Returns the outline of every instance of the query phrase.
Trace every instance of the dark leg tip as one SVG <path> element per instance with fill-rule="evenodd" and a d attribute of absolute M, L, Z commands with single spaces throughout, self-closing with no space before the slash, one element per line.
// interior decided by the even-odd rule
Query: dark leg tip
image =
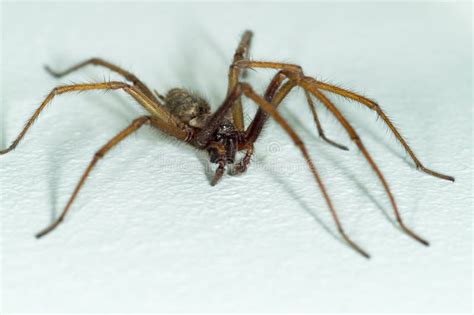
<path fill-rule="evenodd" d="M 369 260 L 371 259 L 371 256 L 367 253 L 363 251 L 359 251 L 360 254 L 365 258 Z"/>
<path fill-rule="evenodd" d="M 453 182 L 455 182 L 455 178 L 451 176 L 446 175 L 436 172 L 421 165 L 420 165 L 416 167 L 420 169 L 424 172 L 435 177 Z"/>
<path fill-rule="evenodd" d="M 35 236 L 37 239 L 41 238 L 47 234 L 54 229 L 54 226 L 50 226 L 46 228 L 36 234 Z"/>
<path fill-rule="evenodd" d="M 434 176 L 439 178 L 453 182 L 455 182 L 455 178 L 451 176 L 441 174 L 437 173 L 435 174 L 434 175 Z"/>
<path fill-rule="evenodd" d="M 3 150 L 0 150 L 0 155 L 3 155 L 8 153 L 14 149 L 16 145 L 13 145 Z"/>
<path fill-rule="evenodd" d="M 345 239 L 349 246 L 361 255 L 367 259 L 369 259 L 371 258 L 369 254 L 365 251 L 362 249 L 346 236 L 344 232 L 340 231 L 344 239 Z"/>
<path fill-rule="evenodd" d="M 327 138 L 323 135 L 320 135 L 323 140 L 329 144 L 337 148 L 345 151 L 349 151 L 349 148 L 345 146 L 334 141 Z"/>
<path fill-rule="evenodd" d="M 430 245 L 429 242 L 425 240 L 403 225 L 402 223 L 401 226 L 401 227 L 407 235 L 411 237 L 415 240 L 422 244 L 423 245 L 428 247 Z"/>
<path fill-rule="evenodd" d="M 211 181 L 210 184 L 212 187 L 216 186 L 220 179 L 221 179 L 222 175 L 223 174 L 216 174 Z"/>
<path fill-rule="evenodd" d="M 421 239 L 418 241 L 425 246 L 428 247 L 430 246 L 430 243 L 428 241 Z"/>
<path fill-rule="evenodd" d="M 359 248 L 354 248 L 360 255 L 369 260 L 371 259 L 371 257 L 368 253 L 363 250 Z"/>

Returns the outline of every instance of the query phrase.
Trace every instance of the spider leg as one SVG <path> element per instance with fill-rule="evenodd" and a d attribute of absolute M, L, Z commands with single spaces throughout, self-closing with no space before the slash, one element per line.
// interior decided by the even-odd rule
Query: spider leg
<path fill-rule="evenodd" d="M 179 139 L 184 140 L 189 139 L 189 133 L 179 121 L 160 104 L 149 99 L 142 91 L 135 87 L 122 82 L 111 81 L 111 82 L 83 84 L 60 86 L 53 89 L 44 100 L 27 122 L 22 130 L 10 146 L 6 149 L 0 151 L 0 155 L 6 154 L 16 148 L 19 143 L 33 124 L 39 115 L 53 99 L 56 96 L 64 93 L 76 91 L 97 90 L 116 90 L 121 89 L 130 95 L 153 116 L 159 129 Z"/>
<path fill-rule="evenodd" d="M 349 150 L 346 146 L 339 144 L 332 140 L 328 139 L 325 135 L 324 131 L 319 120 L 316 109 L 309 93 L 305 90 L 305 94 L 307 101 L 312 113 L 314 121 L 315 121 L 319 135 L 321 138 L 329 144 L 332 145 L 337 148 L 348 151 Z"/>
<path fill-rule="evenodd" d="M 228 80 L 228 95 L 234 90 L 239 81 L 239 77 L 242 71 L 242 76 L 246 76 L 246 69 L 242 69 L 232 66 L 239 61 L 248 59 L 250 45 L 253 34 L 251 31 L 247 30 L 243 34 L 240 42 L 234 54 L 233 61 L 229 69 Z M 232 111 L 232 119 L 234 124 L 238 130 L 243 131 L 244 129 L 244 122 L 241 98 L 239 97 L 235 102 Z"/>
<path fill-rule="evenodd" d="M 224 173 L 226 164 L 225 161 L 221 160 L 219 160 L 218 163 L 218 168 L 217 168 L 214 176 L 211 182 L 211 186 L 215 186 L 219 181 L 222 177 Z"/>
<path fill-rule="evenodd" d="M 296 85 L 292 80 L 288 81 L 282 85 L 282 82 L 286 79 L 286 75 L 280 70 L 274 77 L 270 83 L 264 95 L 265 101 L 270 102 L 276 109 L 287 95 Z M 253 144 L 256 140 L 262 131 L 263 127 L 269 116 L 267 112 L 260 107 L 259 107 L 256 114 L 254 118 L 248 127 L 246 131 L 245 141 Z"/>
<path fill-rule="evenodd" d="M 248 143 L 244 145 L 244 147 L 246 151 L 244 156 L 234 167 L 231 171 L 230 175 L 236 175 L 241 174 L 246 172 L 252 156 L 254 152 L 254 148 L 253 143 Z"/>
<path fill-rule="evenodd" d="M 224 147 L 222 144 L 214 142 L 215 143 L 211 143 L 208 147 L 208 149 L 212 149 L 216 150 L 219 157 L 217 161 L 218 166 L 216 170 L 213 178 L 211 182 L 211 186 L 215 186 L 219 181 L 222 177 L 224 173 L 226 164 L 226 152 Z"/>
<path fill-rule="evenodd" d="M 244 173 L 247 169 L 254 151 L 254 143 L 258 137 L 268 117 L 268 115 L 263 109 L 259 107 L 252 121 L 248 127 L 245 132 L 245 139 L 244 143 L 239 150 L 246 149 L 245 155 L 240 162 L 236 164 L 231 173 L 231 175 L 236 175 Z M 282 82 L 286 79 L 286 76 L 280 71 L 273 77 L 268 86 L 264 95 L 264 99 L 268 102 L 272 103 L 273 98 L 278 90 L 281 86 Z M 275 108 L 280 104 L 274 104 Z"/>
<path fill-rule="evenodd" d="M 109 62 L 99 58 L 91 58 L 70 67 L 60 72 L 52 70 L 49 66 L 45 65 L 45 70 L 54 77 L 59 78 L 78 70 L 88 65 L 102 66 L 106 68 L 123 76 L 127 80 L 133 83 L 133 85 L 142 91 L 146 96 L 155 101 L 158 101 L 149 88 L 140 80 L 133 74 Z"/>
<path fill-rule="evenodd" d="M 232 174 L 235 175 L 245 172 L 250 162 L 251 155 L 253 154 L 253 144 L 259 136 L 268 117 L 268 115 L 263 109 L 259 108 L 254 118 L 246 131 L 246 142 L 245 146 L 246 152 L 244 157 L 237 165 L 234 169 Z M 287 78 L 283 71 L 279 71 L 273 78 L 268 86 L 263 98 L 268 102 L 271 102 L 276 109 L 287 95 L 296 85 L 293 81 L 287 81 L 285 85 L 282 86 L 283 81 Z M 348 148 L 329 139 L 325 136 L 324 131 L 318 118 L 315 106 L 310 96 L 306 90 L 305 92 L 308 105 L 312 113 L 314 121 L 315 121 L 319 135 L 323 140 L 332 145 L 343 150 L 348 150 Z"/>
<path fill-rule="evenodd" d="M 442 174 L 434 171 L 423 166 L 401 135 L 377 103 L 357 94 L 337 87 L 329 84 L 318 81 L 313 78 L 312 77 L 313 85 L 317 87 L 342 96 L 348 98 L 352 99 L 362 104 L 375 111 L 379 115 L 408 153 L 417 167 L 426 173 L 439 178 L 447 180 L 454 181 L 454 177 Z M 234 66 L 240 68 L 265 68 L 280 69 L 292 80 L 299 82 L 303 76 L 303 72 L 300 66 L 293 64 L 270 62 L 242 60 L 235 63 Z"/>
<path fill-rule="evenodd" d="M 54 222 L 44 229 L 37 234 L 36 233 L 36 237 L 39 238 L 47 234 L 53 230 L 63 221 L 71 206 L 89 174 L 92 170 L 98 161 L 112 148 L 131 134 L 136 131 L 145 124 L 150 124 L 154 119 L 150 116 L 143 116 L 136 119 L 125 129 L 115 136 L 109 141 L 98 151 L 94 155 L 91 161 L 81 177 L 68 201 L 65 207 L 58 218 Z"/>
<path fill-rule="evenodd" d="M 319 187 L 328 206 L 336 225 L 338 231 L 344 240 L 355 250 L 368 259 L 370 256 L 349 238 L 344 231 L 324 185 L 318 174 L 314 165 L 303 143 L 299 137 L 277 111 L 273 104 L 269 103 L 264 99 L 256 94 L 248 84 L 239 82 L 234 89 L 226 98 L 222 104 L 211 117 L 206 126 L 193 137 L 191 144 L 200 149 L 205 149 L 212 145 L 210 142 L 215 131 L 226 114 L 232 107 L 235 100 L 243 94 L 252 100 L 275 120 L 286 131 L 303 155 L 305 160 Z M 285 83 L 275 95 L 274 100 L 281 101 L 296 84 L 291 81 Z M 218 167 L 216 174 L 217 180 L 221 172 Z M 223 174 L 223 165 L 220 168 Z"/>
<path fill-rule="evenodd" d="M 370 256 L 348 237 L 343 229 L 331 200 L 321 179 L 311 159 L 303 142 L 282 116 L 278 112 L 274 106 L 258 95 L 253 90 L 250 85 L 244 83 L 240 83 L 242 93 L 253 101 L 277 122 L 287 133 L 301 152 L 307 164 L 321 191 L 330 211 L 338 231 L 345 241 L 355 250 L 366 258 L 370 258 Z"/>
<path fill-rule="evenodd" d="M 267 89 L 264 97 L 266 101 L 271 102 L 276 109 L 286 96 L 296 84 L 294 83 L 288 85 L 290 86 L 281 87 L 283 80 L 287 78 L 287 76 L 284 71 L 280 71 L 274 76 Z M 254 119 L 247 130 L 247 134 L 254 142 L 260 133 L 268 115 L 260 107 Z M 328 143 L 343 150 L 348 150 L 348 148 L 331 140 L 326 137 L 318 117 L 313 101 L 307 91 L 305 91 L 307 102 L 313 116 L 313 118 L 316 124 L 319 135 Z M 277 90 L 281 93 L 273 100 Z M 277 89 L 280 88 L 281 92 Z"/>
<path fill-rule="evenodd" d="M 392 194 L 388 184 L 378 167 L 366 149 L 357 133 L 341 113 L 321 91 L 319 91 L 314 83 L 314 79 L 310 77 L 304 77 L 298 84 L 308 91 L 320 100 L 336 118 L 346 130 L 352 140 L 358 147 L 364 156 L 364 157 L 372 168 L 381 182 L 388 196 L 396 217 L 397 222 L 403 231 L 410 236 L 424 245 L 429 247 L 429 243 L 411 230 L 405 225 L 398 210 L 398 207 Z"/>
<path fill-rule="evenodd" d="M 387 182 L 376 164 L 366 149 L 358 135 L 350 124 L 342 114 L 322 92 L 318 88 L 317 83 L 318 81 L 310 77 L 304 76 L 301 67 L 297 65 L 291 64 L 269 62 L 251 61 L 247 61 L 243 61 L 237 62 L 236 66 L 241 67 L 271 68 L 276 69 L 281 69 L 288 77 L 291 80 L 312 94 L 331 112 L 344 128 L 353 142 L 356 144 L 375 173 L 381 182 L 393 208 L 398 224 L 405 233 L 414 239 L 426 246 L 430 244 L 411 230 L 405 225 L 398 210 L 398 208 Z"/>
<path fill-rule="evenodd" d="M 318 88 L 334 93 L 349 99 L 355 100 L 355 101 L 364 105 L 370 109 L 376 112 L 377 114 L 385 123 L 410 156 L 417 168 L 430 175 L 446 180 L 455 181 L 454 177 L 442 174 L 434 171 L 423 166 L 407 143 L 393 124 L 388 117 L 377 103 L 371 100 L 360 95 L 344 89 L 319 81 L 318 80 L 315 84 Z"/>

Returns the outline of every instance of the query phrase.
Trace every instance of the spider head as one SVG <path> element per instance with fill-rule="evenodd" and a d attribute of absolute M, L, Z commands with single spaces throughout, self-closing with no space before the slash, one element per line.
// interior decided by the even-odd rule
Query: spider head
<path fill-rule="evenodd" d="M 221 160 L 225 160 L 226 164 L 230 164 L 234 163 L 236 153 L 239 141 L 240 133 L 236 130 L 234 126 L 230 120 L 224 119 L 215 133 L 213 139 L 210 143 L 208 150 L 210 157 L 210 161 L 213 163 L 217 163 Z"/>

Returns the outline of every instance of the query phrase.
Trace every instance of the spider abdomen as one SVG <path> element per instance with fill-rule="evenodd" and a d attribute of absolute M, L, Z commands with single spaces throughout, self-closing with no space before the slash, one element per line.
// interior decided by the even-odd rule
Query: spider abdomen
<path fill-rule="evenodd" d="M 183 122 L 195 128 L 202 128 L 210 114 L 210 107 L 207 101 L 201 97 L 187 90 L 179 88 L 174 88 L 169 90 L 165 97 L 165 107 L 175 116 Z"/>

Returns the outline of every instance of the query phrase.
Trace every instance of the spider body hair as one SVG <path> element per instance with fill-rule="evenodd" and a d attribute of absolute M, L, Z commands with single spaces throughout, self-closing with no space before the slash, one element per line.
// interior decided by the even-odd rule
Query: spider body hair
<path fill-rule="evenodd" d="M 182 88 L 173 88 L 167 92 L 163 99 L 164 105 L 168 110 L 172 114 L 194 131 L 198 132 L 208 124 L 212 114 L 209 103 L 203 98 L 197 94 Z M 243 144 L 244 140 L 243 133 L 238 131 L 234 125 L 231 119 L 226 117 L 220 123 L 205 148 L 209 154 L 211 163 L 217 163 L 234 164 L 236 154 L 239 149 L 239 144 Z"/>
<path fill-rule="evenodd" d="M 206 100 L 198 95 L 185 89 L 179 88 L 173 88 L 167 92 L 164 98 L 164 106 L 175 116 L 181 121 L 191 127 L 201 129 L 204 127 L 205 123 L 210 115 L 210 106 Z"/>

